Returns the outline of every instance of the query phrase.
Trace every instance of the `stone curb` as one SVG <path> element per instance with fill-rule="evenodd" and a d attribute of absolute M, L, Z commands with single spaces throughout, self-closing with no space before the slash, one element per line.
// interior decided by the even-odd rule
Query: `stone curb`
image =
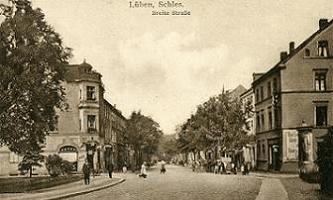
<path fill-rule="evenodd" d="M 45 200 L 56 200 L 68 198 L 90 193 L 96 191 L 97 191 L 111 187 L 119 184 L 125 181 L 123 178 L 118 181 L 108 184 L 97 187 L 91 188 L 89 189 L 76 192 L 74 192 L 67 194 L 63 194 L 58 196 L 47 198 L 42 198 Z"/>
<path fill-rule="evenodd" d="M 262 178 L 275 178 L 279 179 L 283 178 L 281 179 L 288 178 L 299 178 L 299 175 L 297 174 L 264 174 L 250 173 L 249 176 L 252 176 Z"/>

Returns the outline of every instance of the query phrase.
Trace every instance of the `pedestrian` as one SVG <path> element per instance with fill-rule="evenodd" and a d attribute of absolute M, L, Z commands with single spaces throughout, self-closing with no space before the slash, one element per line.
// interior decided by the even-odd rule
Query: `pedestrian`
<path fill-rule="evenodd" d="M 244 162 L 241 166 L 241 171 L 242 175 L 246 175 Z"/>
<path fill-rule="evenodd" d="M 127 163 L 125 161 L 123 168 L 122 169 L 123 173 L 127 173 Z"/>
<path fill-rule="evenodd" d="M 141 170 L 139 176 L 140 177 L 146 178 L 147 177 L 146 166 L 146 162 L 142 162 L 144 163 L 141 165 Z"/>
<path fill-rule="evenodd" d="M 160 174 L 161 173 L 163 173 L 163 175 L 166 171 L 165 164 L 166 164 L 162 159 L 161 164 Z"/>
<path fill-rule="evenodd" d="M 108 166 L 108 170 L 107 168 L 109 174 L 109 178 L 112 178 L 113 168 L 113 164 L 111 161 Z"/>
<path fill-rule="evenodd" d="M 90 175 L 91 171 L 90 166 L 87 159 L 86 161 L 85 159 L 85 164 L 84 162 L 82 170 L 84 175 L 84 181 L 85 185 L 89 185 L 90 183 Z"/>

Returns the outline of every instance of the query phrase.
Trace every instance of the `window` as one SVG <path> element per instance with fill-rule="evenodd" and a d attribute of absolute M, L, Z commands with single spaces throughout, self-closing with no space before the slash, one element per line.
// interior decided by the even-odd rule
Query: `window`
<path fill-rule="evenodd" d="M 87 118 L 87 122 L 88 122 L 87 124 L 88 132 L 95 132 L 96 130 L 96 116 L 94 115 L 88 115 Z"/>
<path fill-rule="evenodd" d="M 272 96 L 271 83 L 272 82 L 268 82 L 267 87 L 267 96 L 270 97 Z"/>
<path fill-rule="evenodd" d="M 258 113 L 257 112 L 256 116 L 257 130 L 260 130 L 260 114 Z"/>
<path fill-rule="evenodd" d="M 96 94 L 95 87 L 93 86 L 87 86 L 87 100 L 96 100 L 96 95 L 95 92 Z"/>
<path fill-rule="evenodd" d="M 12 163 L 19 163 L 19 155 L 15 154 L 17 153 L 11 152 L 10 151 L 9 162 Z"/>
<path fill-rule="evenodd" d="M 273 91 L 274 93 L 277 92 L 277 80 L 275 77 L 273 80 Z"/>
<path fill-rule="evenodd" d="M 260 145 L 260 141 L 258 141 L 257 144 L 257 154 L 259 157 L 261 150 Z"/>
<path fill-rule="evenodd" d="M 316 106 L 315 110 L 315 114 L 316 126 L 326 126 L 327 124 L 327 106 L 325 105 L 326 106 L 320 105 L 322 106 Z"/>
<path fill-rule="evenodd" d="M 328 41 L 326 40 L 321 40 L 323 41 L 318 41 L 318 56 L 325 57 L 327 57 L 329 53 L 328 50 Z"/>
<path fill-rule="evenodd" d="M 272 119 L 272 113 L 270 110 L 268 114 L 269 120 L 269 128 L 272 129 L 273 128 Z"/>
<path fill-rule="evenodd" d="M 264 88 L 262 85 L 260 88 L 260 94 L 261 102 L 264 98 Z"/>
<path fill-rule="evenodd" d="M 255 101 L 258 102 L 259 100 L 259 89 L 256 89 L 256 97 Z"/>
<path fill-rule="evenodd" d="M 279 114 L 279 110 L 278 109 L 274 109 L 274 123 L 275 125 L 273 126 L 277 127 L 275 128 L 280 127 Z"/>
<path fill-rule="evenodd" d="M 261 119 L 261 124 L 263 130 L 265 127 L 265 121 L 264 117 L 264 113 L 262 110 Z"/>
<path fill-rule="evenodd" d="M 315 75 L 315 90 L 318 91 L 325 91 L 326 89 L 326 72 L 316 72 Z"/>
<path fill-rule="evenodd" d="M 305 49 L 305 57 L 309 57 L 310 55 L 310 50 L 309 49 Z"/>

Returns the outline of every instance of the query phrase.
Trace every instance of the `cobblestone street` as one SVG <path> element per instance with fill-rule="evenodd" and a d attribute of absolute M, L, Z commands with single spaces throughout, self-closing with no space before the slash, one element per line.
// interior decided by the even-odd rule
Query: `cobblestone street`
<path fill-rule="evenodd" d="M 217 199 L 240 200 L 244 199 L 249 200 L 256 199 L 261 185 L 261 180 L 252 176 L 230 175 L 218 175 L 207 173 L 195 173 L 186 168 L 175 166 L 167 166 L 167 174 L 160 174 L 158 168 L 155 168 L 148 172 L 148 179 L 139 178 L 133 174 L 120 175 L 126 178 L 125 182 L 116 186 L 84 195 L 68 199 L 74 200 L 89 199 L 99 199 L 97 200 L 110 199 L 124 200 L 133 199 L 144 200 L 155 199 L 183 199 L 181 200 L 204 199 L 206 200 L 211 199 L 217 200 Z"/>

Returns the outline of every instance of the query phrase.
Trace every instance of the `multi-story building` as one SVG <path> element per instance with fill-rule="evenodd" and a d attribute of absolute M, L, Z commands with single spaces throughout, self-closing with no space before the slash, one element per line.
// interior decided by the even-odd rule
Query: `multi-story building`
<path fill-rule="evenodd" d="M 104 141 L 105 145 L 105 165 L 107 165 L 111 162 L 114 166 L 116 170 L 120 170 L 125 164 L 128 164 L 128 149 L 127 145 L 126 124 L 126 119 L 119 110 L 115 109 L 117 108 L 111 104 L 106 100 L 104 100 L 103 107 L 103 111 L 104 115 L 102 123 L 103 125 L 102 131 L 105 139 Z"/>
<path fill-rule="evenodd" d="M 82 166 L 86 159 L 97 172 L 105 169 L 110 159 L 116 167 L 122 167 L 127 158 L 126 133 L 125 135 L 126 120 L 119 110 L 106 101 L 103 96 L 104 92 L 104 88 L 101 79 L 101 74 L 93 70 L 92 66 L 84 61 L 83 64 L 66 66 L 65 80 L 61 83 L 65 90 L 65 96 L 68 106 L 68 110 L 57 110 L 57 114 L 58 122 L 55 129 L 46 137 L 44 152 L 45 156 L 53 154 L 57 154 L 64 159 L 73 163 L 73 169 L 78 171 L 82 170 Z M 18 165 L 22 158 L 10 151 L 5 147 L 0 147 L 0 156 L 2 163 L 0 166 L 0 174 L 13 174 L 17 173 Z M 45 167 L 36 170 L 37 173 L 46 173 Z"/>
<path fill-rule="evenodd" d="M 46 138 L 46 146 L 44 150 L 45 154 L 59 154 L 64 159 L 73 162 L 77 170 L 81 170 L 83 164 L 86 158 L 95 169 L 101 169 L 103 166 L 103 151 L 102 147 L 104 143 L 104 136 L 101 131 L 101 123 L 102 117 L 101 107 L 104 101 L 103 96 L 104 90 L 100 74 L 92 69 L 92 66 L 84 61 L 82 64 L 76 65 L 70 65 L 66 67 L 67 71 L 65 75 L 65 80 L 62 85 L 65 89 L 66 99 L 68 106 L 68 110 L 57 112 L 58 118 L 58 122 L 57 129 L 48 136 Z"/>
<path fill-rule="evenodd" d="M 333 86 L 332 78 L 333 72 L 333 22 L 322 18 L 319 22 L 319 29 L 296 48 L 294 42 L 291 42 L 289 46 L 289 54 L 286 52 L 281 52 L 279 62 L 264 74 L 260 74 L 256 76 L 252 84 L 255 96 L 255 110 L 257 154 L 257 167 L 260 169 L 269 169 L 285 171 L 297 171 L 300 164 L 312 165 L 316 158 L 317 144 L 321 136 L 327 132 L 327 127 L 333 124 L 332 108 Z"/>

